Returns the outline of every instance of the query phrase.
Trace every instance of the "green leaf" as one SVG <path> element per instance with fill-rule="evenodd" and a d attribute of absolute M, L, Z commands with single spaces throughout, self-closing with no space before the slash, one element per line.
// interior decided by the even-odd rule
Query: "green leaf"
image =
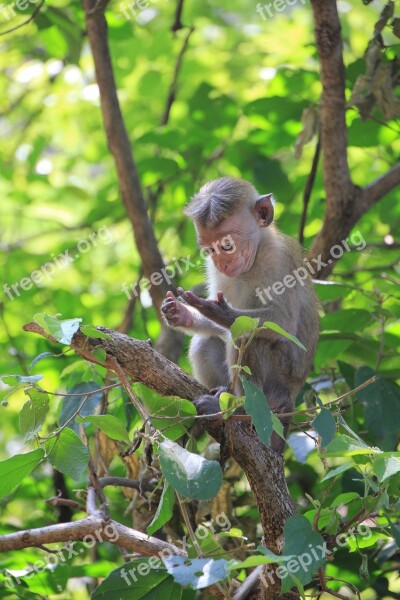
<path fill-rule="evenodd" d="M 173 578 L 167 572 L 158 556 L 153 556 L 149 558 L 142 558 L 136 559 L 111 572 L 91 594 L 91 598 L 97 600 L 180 600 L 182 596 L 182 588 L 174 582 Z"/>
<path fill-rule="evenodd" d="M 173 513 L 173 508 L 175 500 L 174 489 L 166 482 L 163 490 L 161 498 L 158 505 L 156 513 L 152 521 L 148 526 L 146 530 L 148 535 L 152 535 L 162 527 L 163 525 L 171 520 Z"/>
<path fill-rule="evenodd" d="M 369 454 L 379 454 L 381 450 L 369 446 L 361 441 L 351 438 L 346 435 L 340 435 L 333 440 L 328 446 L 326 450 L 325 456 L 347 456 Z"/>
<path fill-rule="evenodd" d="M 267 328 L 271 329 L 294 343 L 303 350 L 307 351 L 306 347 L 300 342 L 296 336 L 290 334 L 274 322 L 267 321 L 263 323 L 262 328 Z"/>
<path fill-rule="evenodd" d="M 86 382 L 82 382 L 67 389 L 68 396 L 66 396 L 62 399 L 60 415 L 59 414 L 58 423 L 61 428 L 68 420 L 69 423 L 68 427 L 72 429 L 78 434 L 79 432 L 79 425 L 75 422 L 75 418 L 70 421 L 71 417 L 77 414 L 77 411 L 81 404 L 85 394 L 99 390 L 95 393 L 91 393 L 87 398 L 84 404 L 80 409 L 80 416 L 86 416 L 94 413 L 100 406 L 103 398 L 102 393 L 99 388 L 99 384 L 93 381 Z"/>
<path fill-rule="evenodd" d="M 162 397 L 158 394 L 142 385 L 139 386 L 140 391 L 139 395 L 143 400 L 151 414 L 151 422 L 156 429 L 162 429 L 165 436 L 172 440 L 176 440 L 186 433 L 188 429 L 193 425 L 194 421 L 191 417 L 197 414 L 196 409 L 192 403 L 187 400 L 174 397 Z M 176 417 L 176 423 L 172 418 L 164 419 L 161 417 Z"/>
<path fill-rule="evenodd" d="M 0 461 L 0 498 L 8 495 L 37 467 L 44 457 L 44 453 L 42 449 L 38 449 L 27 453 L 14 456 L 4 461 Z"/>
<path fill-rule="evenodd" d="M 314 283 L 317 294 L 320 299 L 324 301 L 331 301 L 339 298 L 348 296 L 352 291 L 357 289 L 356 287 L 349 284 L 339 282 L 331 281 L 323 281 L 315 281 Z"/>
<path fill-rule="evenodd" d="M 217 461 L 210 461 L 198 455 L 189 452 L 177 444 L 169 440 L 165 440 L 159 446 L 160 463 L 163 474 L 172 487 L 178 492 L 187 497 L 191 497 L 200 500 L 207 500 L 213 498 L 218 492 L 221 486 L 223 478 L 221 467 Z"/>
<path fill-rule="evenodd" d="M 286 566 L 288 571 L 287 575 L 293 574 L 303 586 L 310 582 L 320 566 L 324 565 L 326 561 L 325 547 L 323 537 L 317 532 L 313 530 L 311 525 L 307 518 L 301 515 L 292 515 L 286 522 L 284 528 L 284 538 L 285 540 L 283 552 L 285 556 L 291 555 L 293 561 L 292 568 L 289 560 Z M 293 586 L 293 581 L 285 576 L 282 579 L 282 593 L 288 592 Z"/>
<path fill-rule="evenodd" d="M 370 312 L 364 309 L 357 309 L 353 308 L 351 309 L 345 309 L 329 313 L 322 318 L 320 322 L 320 327 L 321 331 L 337 331 L 346 333 L 353 332 L 358 332 L 360 331 L 372 322 L 372 317 Z"/>
<path fill-rule="evenodd" d="M 128 432 L 123 424 L 119 419 L 112 415 L 89 415 L 87 416 L 77 416 L 75 420 L 79 423 L 92 423 L 95 425 L 109 437 L 115 440 L 130 443 Z"/>
<path fill-rule="evenodd" d="M 96 327 L 92 325 L 84 325 L 80 327 L 81 331 L 81 332 L 90 337 L 97 339 L 101 339 L 112 340 L 112 337 L 108 334 L 104 332 L 103 332 Z"/>
<path fill-rule="evenodd" d="M 61 320 L 54 316 L 47 315 L 46 313 L 39 313 L 34 316 L 34 321 L 44 329 L 46 333 L 47 333 L 53 337 L 58 341 L 66 345 L 70 345 L 73 336 L 79 328 L 79 324 L 83 320 L 80 318 Z"/>
<path fill-rule="evenodd" d="M 101 362 L 102 364 L 106 362 L 107 355 L 106 351 L 102 348 L 94 348 L 96 349 L 92 350 L 92 354 L 100 364 Z"/>
<path fill-rule="evenodd" d="M 232 394 L 226 392 L 222 392 L 219 398 L 220 406 L 221 411 L 229 411 L 224 414 L 224 420 L 229 418 L 237 408 L 243 406 L 244 401 L 244 397 L 238 397 Z"/>
<path fill-rule="evenodd" d="M 269 407 L 264 393 L 252 382 L 243 377 L 242 380 L 245 396 L 244 406 L 246 413 L 252 417 L 253 424 L 260 439 L 268 447 L 273 429 L 271 411 Z"/>
<path fill-rule="evenodd" d="M 396 458 L 392 458 L 378 457 L 373 464 L 373 471 L 377 477 L 379 482 L 381 483 L 393 476 L 400 471 L 400 460 Z"/>
<path fill-rule="evenodd" d="M 168 571 L 173 577 L 175 581 L 184 587 L 190 586 L 197 590 L 205 588 L 227 578 L 229 572 L 226 559 L 201 558 L 191 559 L 182 556 L 164 557 L 163 561 Z"/>
<path fill-rule="evenodd" d="M 398 547 L 400 548 L 400 525 L 393 523 L 391 525 L 391 534 Z"/>
<path fill-rule="evenodd" d="M 315 429 L 321 438 L 321 447 L 324 448 L 334 439 L 336 431 L 336 422 L 333 416 L 330 411 L 326 408 L 322 408 L 319 413 L 312 422 L 312 425 Z"/>
<path fill-rule="evenodd" d="M 330 471 L 321 481 L 322 482 L 323 482 L 337 476 L 338 475 L 354 467 L 354 463 L 346 463 Z"/>
<path fill-rule="evenodd" d="M 25 442 L 33 438 L 41 429 L 45 421 L 49 408 L 49 399 L 48 395 L 33 388 L 29 388 L 25 393 L 30 397 L 30 400 L 24 404 L 19 416 L 19 423 L 21 435 L 22 435 Z"/>
<path fill-rule="evenodd" d="M 81 441 L 77 434 L 71 428 L 65 428 L 56 437 L 49 440 L 45 443 L 47 458 L 54 468 L 78 481 L 87 466 L 88 460 L 88 451 L 86 447 Z"/>
<path fill-rule="evenodd" d="M 348 504 L 354 500 L 358 499 L 359 500 L 360 499 L 360 495 L 358 493 L 354 492 L 348 492 L 340 494 L 334 498 L 330 505 L 331 508 L 336 508 L 340 506 L 340 505 L 344 505 Z"/>
<path fill-rule="evenodd" d="M 356 393 L 357 398 L 360 400 L 365 410 L 365 420 L 367 428 L 377 439 L 381 439 L 390 434 L 397 433 L 400 429 L 400 388 L 393 383 L 378 376 L 376 381 Z M 365 366 L 358 369 L 355 378 L 355 385 L 358 386 L 377 374 L 370 368 Z"/>
<path fill-rule="evenodd" d="M 259 319 L 246 316 L 239 316 L 235 321 L 230 328 L 231 333 L 234 341 L 240 337 L 244 335 L 252 332 L 258 327 Z"/>
<path fill-rule="evenodd" d="M 280 420 L 275 413 L 271 411 L 271 416 L 273 429 L 282 439 L 286 440 L 285 436 L 284 435 L 284 430 L 282 422 Z"/>

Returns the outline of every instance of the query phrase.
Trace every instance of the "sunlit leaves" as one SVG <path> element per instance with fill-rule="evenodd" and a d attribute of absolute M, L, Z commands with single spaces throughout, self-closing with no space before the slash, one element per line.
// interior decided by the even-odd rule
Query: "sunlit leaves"
<path fill-rule="evenodd" d="M 70 344 L 73 336 L 79 328 L 79 324 L 83 320 L 80 318 L 60 320 L 56 317 L 48 315 L 44 313 L 39 313 L 34 316 L 34 321 L 43 328 L 45 332 L 53 337 L 61 343 L 68 345 Z"/>
<path fill-rule="evenodd" d="M 19 454 L 0 462 L 0 497 L 8 495 L 40 464 L 44 456 L 43 450 L 39 449 L 23 454 Z"/>
<path fill-rule="evenodd" d="M 20 423 L 20 431 L 25 441 L 32 439 L 41 429 L 45 421 L 47 413 L 49 409 L 49 398 L 47 394 L 38 391 L 33 388 L 26 390 L 26 392 L 30 399 L 29 401 L 25 403 L 20 413 L 19 419 Z"/>
<path fill-rule="evenodd" d="M 90 415 L 82 417 L 77 416 L 75 420 L 78 423 L 92 423 L 112 439 L 123 442 L 129 443 L 130 441 L 128 433 L 124 425 L 119 419 L 112 415 Z"/>
<path fill-rule="evenodd" d="M 86 447 L 75 432 L 69 428 L 65 428 L 55 437 L 48 440 L 45 444 L 47 458 L 54 468 L 76 480 L 78 480 L 86 469 L 88 461 L 88 451 Z"/>

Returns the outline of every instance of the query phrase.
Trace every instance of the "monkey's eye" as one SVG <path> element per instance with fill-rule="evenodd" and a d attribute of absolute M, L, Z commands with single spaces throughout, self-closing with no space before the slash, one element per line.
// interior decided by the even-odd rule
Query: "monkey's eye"
<path fill-rule="evenodd" d="M 207 248 L 203 248 L 204 253 L 208 256 L 212 255 L 215 251 L 216 250 L 212 247 L 205 247 Z"/>
<path fill-rule="evenodd" d="M 230 242 L 224 242 L 226 243 L 221 243 L 221 249 L 225 251 L 229 251 L 229 250 L 233 249 L 233 244 Z"/>

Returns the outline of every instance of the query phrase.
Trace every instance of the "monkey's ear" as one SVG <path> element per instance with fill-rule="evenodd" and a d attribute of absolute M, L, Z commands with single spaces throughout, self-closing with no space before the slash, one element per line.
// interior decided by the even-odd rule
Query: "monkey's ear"
<path fill-rule="evenodd" d="M 261 227 L 268 227 L 272 223 L 274 214 L 273 199 L 272 194 L 267 194 L 259 197 L 254 206 L 253 210 L 253 214 L 260 228 Z"/>

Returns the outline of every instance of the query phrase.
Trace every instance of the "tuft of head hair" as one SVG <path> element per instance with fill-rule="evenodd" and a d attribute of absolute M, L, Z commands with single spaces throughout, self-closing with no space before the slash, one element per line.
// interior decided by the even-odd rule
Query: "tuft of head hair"
<path fill-rule="evenodd" d="M 214 228 L 219 226 L 224 219 L 246 206 L 251 207 L 258 198 L 259 194 L 253 185 L 247 181 L 232 177 L 224 177 L 211 181 L 202 186 L 198 193 L 193 196 L 186 208 L 184 212 L 189 217 L 197 224 L 203 227 Z"/>

